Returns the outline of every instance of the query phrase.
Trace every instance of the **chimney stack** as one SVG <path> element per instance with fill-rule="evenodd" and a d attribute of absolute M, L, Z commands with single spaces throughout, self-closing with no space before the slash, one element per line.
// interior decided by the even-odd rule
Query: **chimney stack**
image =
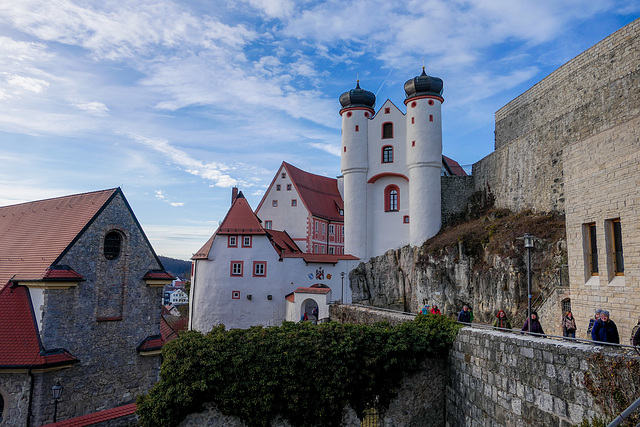
<path fill-rule="evenodd" d="M 233 187 L 232 190 L 231 204 L 233 205 L 233 204 L 236 199 L 238 195 L 238 189 L 237 187 Z"/>

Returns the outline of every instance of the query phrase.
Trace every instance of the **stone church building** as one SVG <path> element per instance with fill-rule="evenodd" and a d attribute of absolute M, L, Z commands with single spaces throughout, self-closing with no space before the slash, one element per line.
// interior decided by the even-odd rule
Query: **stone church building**
<path fill-rule="evenodd" d="M 51 390 L 57 383 L 64 389 L 57 407 L 57 421 L 63 420 L 133 403 L 138 395 L 144 393 L 157 381 L 160 364 L 160 351 L 163 341 L 160 335 L 162 286 L 171 282 L 172 278 L 164 269 L 120 189 L 116 188 L 8 206 L 0 207 L 0 417 L 2 426 L 35 426 L 53 422 L 54 409 Z"/>

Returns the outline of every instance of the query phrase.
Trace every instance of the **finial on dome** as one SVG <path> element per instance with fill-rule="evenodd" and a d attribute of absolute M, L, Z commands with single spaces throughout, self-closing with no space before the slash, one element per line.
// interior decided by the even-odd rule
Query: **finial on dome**
<path fill-rule="evenodd" d="M 421 75 L 407 81 L 404 86 L 407 99 L 412 98 L 417 96 L 430 95 L 442 96 L 443 88 L 443 82 L 440 78 L 427 75 L 426 72 L 426 68 L 423 64 Z"/>
<path fill-rule="evenodd" d="M 340 102 L 343 108 L 354 107 L 364 107 L 373 109 L 375 105 L 375 96 L 372 92 L 362 89 L 359 85 L 359 73 L 357 74 L 356 87 L 348 92 L 343 93 L 340 97 Z"/>

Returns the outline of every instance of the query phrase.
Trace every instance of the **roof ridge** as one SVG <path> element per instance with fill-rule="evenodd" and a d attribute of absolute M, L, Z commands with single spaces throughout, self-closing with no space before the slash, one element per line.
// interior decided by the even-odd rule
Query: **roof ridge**
<path fill-rule="evenodd" d="M 0 205 L 0 209 L 11 207 L 16 207 L 21 205 L 36 204 L 41 202 L 45 202 L 58 199 L 62 199 L 83 196 L 96 193 L 117 191 L 121 187 L 115 187 L 113 188 L 86 192 L 68 195 L 59 196 L 46 198 L 47 199 L 40 199 L 38 200 L 19 203 L 1 206 Z"/>

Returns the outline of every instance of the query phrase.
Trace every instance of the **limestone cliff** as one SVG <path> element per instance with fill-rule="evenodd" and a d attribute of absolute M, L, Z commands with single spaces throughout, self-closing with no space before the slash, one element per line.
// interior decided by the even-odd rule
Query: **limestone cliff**
<path fill-rule="evenodd" d="M 360 265 L 349 274 L 354 303 L 401 310 L 416 313 L 425 304 L 437 304 L 443 314 L 452 315 L 458 312 L 464 304 L 471 306 L 478 321 L 491 322 L 498 309 L 504 309 L 510 317 L 519 323 L 525 316 L 527 301 L 527 281 L 526 254 L 522 240 L 516 239 L 529 232 L 537 236 L 536 246 L 532 253 L 532 295 L 537 295 L 566 262 L 566 251 L 564 219 L 556 215 L 539 215 L 528 213 L 512 214 L 506 211 L 492 211 L 481 217 L 445 229 L 419 247 L 406 246 L 386 253 Z"/>

